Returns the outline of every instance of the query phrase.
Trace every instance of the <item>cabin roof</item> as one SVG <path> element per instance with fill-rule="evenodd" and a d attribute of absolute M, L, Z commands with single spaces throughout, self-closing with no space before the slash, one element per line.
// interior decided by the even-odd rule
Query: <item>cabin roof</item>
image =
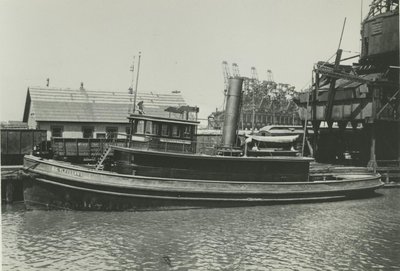
<path fill-rule="evenodd" d="M 63 89 L 40 87 L 28 87 L 26 102 L 25 107 L 23 121 L 27 122 L 32 107 L 36 122 L 37 121 L 84 122 L 121 123 L 127 123 L 127 117 L 133 108 L 134 95 L 132 94 L 119 92 L 91 91 L 83 89 Z M 139 92 L 136 99 L 136 103 L 143 101 L 144 109 L 145 113 L 157 116 L 168 116 L 168 112 L 165 112 L 165 109 L 172 106 L 183 106 L 187 104 L 181 95 L 177 93 L 160 93 L 146 92 L 148 93 Z"/>
<path fill-rule="evenodd" d="M 144 114 L 145 115 L 139 114 L 130 114 L 129 119 L 143 120 L 147 120 L 156 122 L 171 123 L 180 124 L 193 125 L 197 125 L 201 122 L 188 120 L 180 119 L 174 119 L 163 117 L 156 116 L 152 115 L 148 115 Z"/>

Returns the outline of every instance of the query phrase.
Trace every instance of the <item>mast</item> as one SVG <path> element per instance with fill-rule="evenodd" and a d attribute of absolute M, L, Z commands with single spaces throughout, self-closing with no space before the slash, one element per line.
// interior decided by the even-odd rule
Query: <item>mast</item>
<path fill-rule="evenodd" d="M 136 102 L 137 96 L 138 82 L 139 76 L 140 64 L 141 56 L 141 52 L 139 52 L 138 63 L 137 73 L 135 85 L 134 99 L 133 108 L 133 113 L 135 113 L 136 109 Z"/>
<path fill-rule="evenodd" d="M 134 76 L 134 68 L 135 60 L 135 56 L 133 56 L 133 59 L 132 64 L 130 68 L 130 70 L 132 73 L 131 83 L 129 89 L 129 94 L 133 94 L 133 90 Z"/>

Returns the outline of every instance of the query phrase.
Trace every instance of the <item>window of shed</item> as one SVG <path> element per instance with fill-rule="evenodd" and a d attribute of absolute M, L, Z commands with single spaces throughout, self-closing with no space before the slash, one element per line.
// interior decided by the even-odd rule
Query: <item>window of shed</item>
<path fill-rule="evenodd" d="M 84 126 L 83 128 L 82 126 L 83 138 L 93 138 L 94 127 L 90 127 Z"/>
<path fill-rule="evenodd" d="M 52 137 L 62 137 L 63 135 L 63 127 L 61 126 L 52 126 L 51 129 Z"/>
<path fill-rule="evenodd" d="M 116 127 L 106 127 L 106 131 L 108 138 L 117 138 L 118 132 L 118 128 Z"/>

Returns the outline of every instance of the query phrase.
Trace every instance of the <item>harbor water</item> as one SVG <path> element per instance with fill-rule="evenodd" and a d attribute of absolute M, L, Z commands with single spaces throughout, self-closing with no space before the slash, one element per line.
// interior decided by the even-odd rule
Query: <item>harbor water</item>
<path fill-rule="evenodd" d="M 23 204 L 2 205 L 2 270 L 9 270 L 400 270 L 400 188 L 378 190 L 377 196 L 371 198 L 334 202 L 280 205 L 239 208 L 133 212 L 87 212 L 65 211 L 25 211 Z"/>

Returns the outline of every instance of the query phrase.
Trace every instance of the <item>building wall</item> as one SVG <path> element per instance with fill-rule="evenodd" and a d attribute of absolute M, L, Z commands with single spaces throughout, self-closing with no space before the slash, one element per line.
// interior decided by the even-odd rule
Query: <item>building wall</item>
<path fill-rule="evenodd" d="M 365 58 L 372 55 L 376 55 L 395 52 L 398 56 L 399 46 L 399 17 L 398 12 L 388 12 L 383 14 L 375 16 L 375 17 L 364 22 L 361 32 L 362 38 L 362 51 L 361 58 Z M 396 61 L 395 59 L 392 60 Z"/>
<path fill-rule="evenodd" d="M 47 130 L 47 139 L 50 140 L 52 136 L 51 130 L 53 126 L 60 126 L 63 128 L 63 132 L 62 137 L 67 138 L 83 138 L 83 126 L 89 126 L 94 127 L 93 138 L 97 138 L 98 134 L 106 134 L 106 127 L 116 127 L 118 130 L 118 138 L 125 138 L 124 134 L 126 133 L 126 127 L 129 127 L 129 123 L 124 124 L 120 123 L 119 124 L 103 123 L 78 123 L 56 122 L 40 122 L 39 125 L 40 129 Z"/>
<path fill-rule="evenodd" d="M 38 128 L 37 125 L 35 118 L 35 113 L 32 103 L 29 111 L 29 112 L 27 124 L 28 124 L 29 129 L 34 129 Z"/>

